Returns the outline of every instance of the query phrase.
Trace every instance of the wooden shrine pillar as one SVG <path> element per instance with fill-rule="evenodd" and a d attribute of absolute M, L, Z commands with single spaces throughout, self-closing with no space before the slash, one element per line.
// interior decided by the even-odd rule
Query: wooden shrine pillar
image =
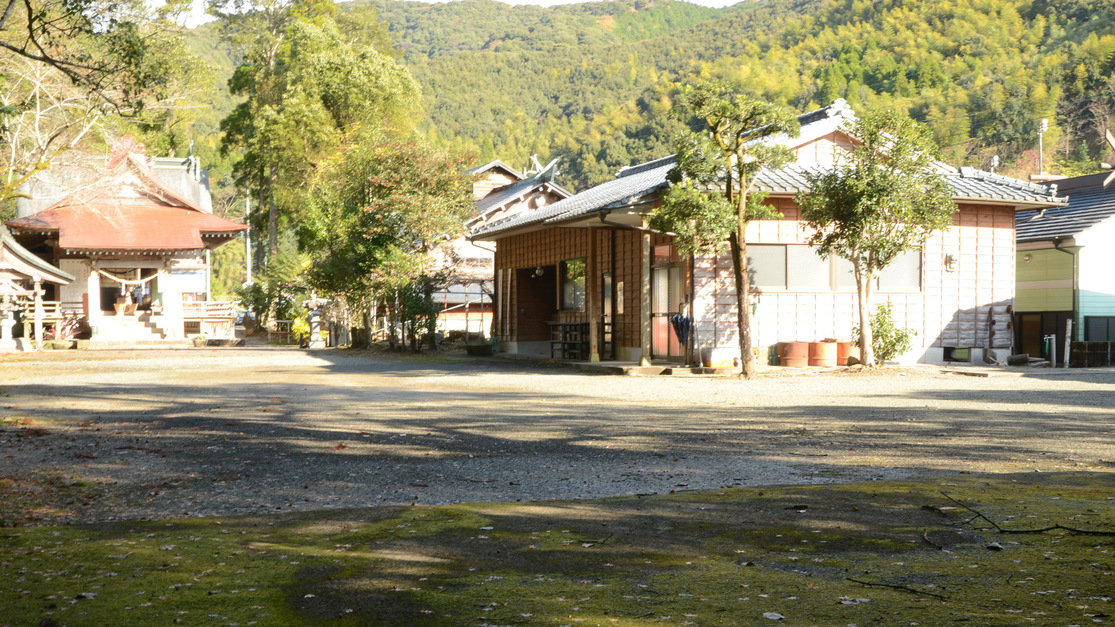
<path fill-rule="evenodd" d="M 597 229 L 589 228 L 587 232 L 589 241 L 588 252 L 586 263 L 586 279 L 585 283 L 586 295 L 586 310 L 588 314 L 589 344 L 589 362 L 600 362 L 600 322 L 601 316 L 598 291 L 600 287 L 597 282 L 598 273 L 597 266 Z"/>
<path fill-rule="evenodd" d="M 160 276 L 160 288 L 163 311 L 164 323 L 163 327 L 168 339 L 186 339 L 184 328 L 184 310 L 183 297 L 180 286 L 175 278 L 171 268 L 171 259 L 167 257 L 164 261 L 165 273 L 165 282 Z M 199 331 L 204 334 L 204 328 Z"/>
<path fill-rule="evenodd" d="M 97 328 L 101 323 L 101 319 L 103 315 L 101 301 L 101 277 L 97 270 L 95 259 L 89 259 L 89 273 L 86 284 L 86 298 L 84 303 L 83 303 L 88 324 L 92 327 L 94 336 L 97 334 Z"/>
<path fill-rule="evenodd" d="M 45 292 L 42 287 L 42 280 L 37 275 L 34 279 L 34 310 L 35 314 L 34 331 L 37 351 L 43 351 L 43 318 L 45 314 L 42 298 Z M 55 336 L 57 337 L 58 326 L 62 323 L 57 322 Z"/>

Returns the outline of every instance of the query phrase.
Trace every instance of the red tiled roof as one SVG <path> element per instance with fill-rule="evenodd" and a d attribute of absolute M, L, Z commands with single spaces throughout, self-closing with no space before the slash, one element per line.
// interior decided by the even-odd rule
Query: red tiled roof
<path fill-rule="evenodd" d="M 145 199 L 135 203 L 118 202 L 85 204 L 76 206 L 59 204 L 54 207 L 28 217 L 6 221 L 11 228 L 23 231 L 57 231 L 60 248 L 72 251 L 85 250 L 171 251 L 176 250 L 198 250 L 206 247 L 205 236 L 232 237 L 248 227 L 211 214 L 189 208 L 160 205 Z"/>
<path fill-rule="evenodd" d="M 114 146 L 102 175 L 95 181 L 43 211 L 5 222 L 15 231 L 58 233 L 58 247 L 71 252 L 86 251 L 185 251 L 212 248 L 235 236 L 248 227 L 211 214 L 190 200 L 181 196 L 159 179 L 146 161 L 144 148 L 131 137 L 125 137 Z"/>

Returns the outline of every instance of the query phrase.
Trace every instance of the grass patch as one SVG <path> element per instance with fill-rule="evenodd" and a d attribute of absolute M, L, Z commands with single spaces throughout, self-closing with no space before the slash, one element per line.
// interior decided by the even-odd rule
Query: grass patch
<path fill-rule="evenodd" d="M 723 490 L 601 500 L 327 511 L 262 516 L 0 529 L 0 625 L 34 625 L 46 617 L 67 625 L 259 624 L 414 625 L 730 625 L 763 623 L 776 613 L 789 625 L 822 624 L 1110 624 L 1115 613 L 1115 536 L 1068 533 L 1004 534 L 974 514 L 975 509 L 1007 530 L 1033 529 L 1051 524 L 1115 532 L 1115 505 L 1112 475 L 1096 474 L 997 476 L 960 475 L 946 481 L 869 483 L 834 486 Z"/>

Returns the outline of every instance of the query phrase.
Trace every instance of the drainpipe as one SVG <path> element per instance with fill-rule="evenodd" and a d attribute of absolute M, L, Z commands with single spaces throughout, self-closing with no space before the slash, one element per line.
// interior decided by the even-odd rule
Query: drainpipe
<path fill-rule="evenodd" d="M 1052 242 L 1055 250 L 1069 255 L 1073 257 L 1072 275 L 1072 295 L 1071 306 L 1072 304 L 1071 322 L 1075 324 L 1075 319 L 1078 313 L 1078 269 L 1077 271 L 1078 258 L 1076 252 L 1060 248 L 1061 244 L 1064 242 L 1064 238 L 1054 238 Z M 1066 370 L 1069 366 L 1069 351 L 1066 349 L 1064 356 Z M 1066 335 L 1066 348 L 1071 343 L 1072 338 Z"/>

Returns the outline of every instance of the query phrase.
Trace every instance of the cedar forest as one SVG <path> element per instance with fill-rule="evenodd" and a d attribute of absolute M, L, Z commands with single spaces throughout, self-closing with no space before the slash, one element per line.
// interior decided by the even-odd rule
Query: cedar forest
<path fill-rule="evenodd" d="M 336 241 L 320 216 L 346 213 L 330 182 L 367 160 L 350 149 L 356 144 L 420 159 L 426 177 L 437 168 L 466 167 L 497 159 L 522 168 L 534 154 L 541 162 L 561 158 L 561 183 L 575 192 L 607 180 L 621 167 L 667 155 L 677 122 L 670 114 L 679 86 L 693 81 L 725 80 L 751 96 L 804 113 L 843 97 L 859 112 L 893 108 L 929 126 L 946 163 L 990 168 L 997 157 L 998 173 L 1023 178 L 1038 171 L 1037 136 L 1042 119 L 1048 119 L 1043 158 L 1046 171 L 1071 175 L 1093 172 L 1110 156 L 1103 135 L 1115 122 L 1115 6 L 1108 0 L 760 0 L 715 10 L 675 0 L 624 0 L 543 7 L 506 5 L 492 0 L 461 0 L 438 4 L 392 0 L 332 4 L 329 0 L 259 1 L 253 14 L 239 0 L 210 1 L 211 22 L 182 32 L 183 41 L 193 53 L 191 87 L 162 113 L 115 121 L 108 135 L 132 132 L 147 144 L 149 155 L 194 152 L 209 169 L 217 211 L 233 219 L 245 219 L 245 196 L 251 197 L 254 247 L 268 256 L 268 272 L 278 284 L 306 271 L 310 264 L 299 251 L 354 247 L 359 243 Z M 225 246 L 215 256 L 214 297 L 228 296 L 243 279 L 243 247 Z M 284 122 L 267 94 L 279 84 L 296 87 L 309 104 Z M 374 86 L 394 96 L 354 101 L 359 85 Z M 407 256 L 397 250 L 363 262 L 374 266 Z M 265 156 L 281 148 L 282 158 Z"/>

